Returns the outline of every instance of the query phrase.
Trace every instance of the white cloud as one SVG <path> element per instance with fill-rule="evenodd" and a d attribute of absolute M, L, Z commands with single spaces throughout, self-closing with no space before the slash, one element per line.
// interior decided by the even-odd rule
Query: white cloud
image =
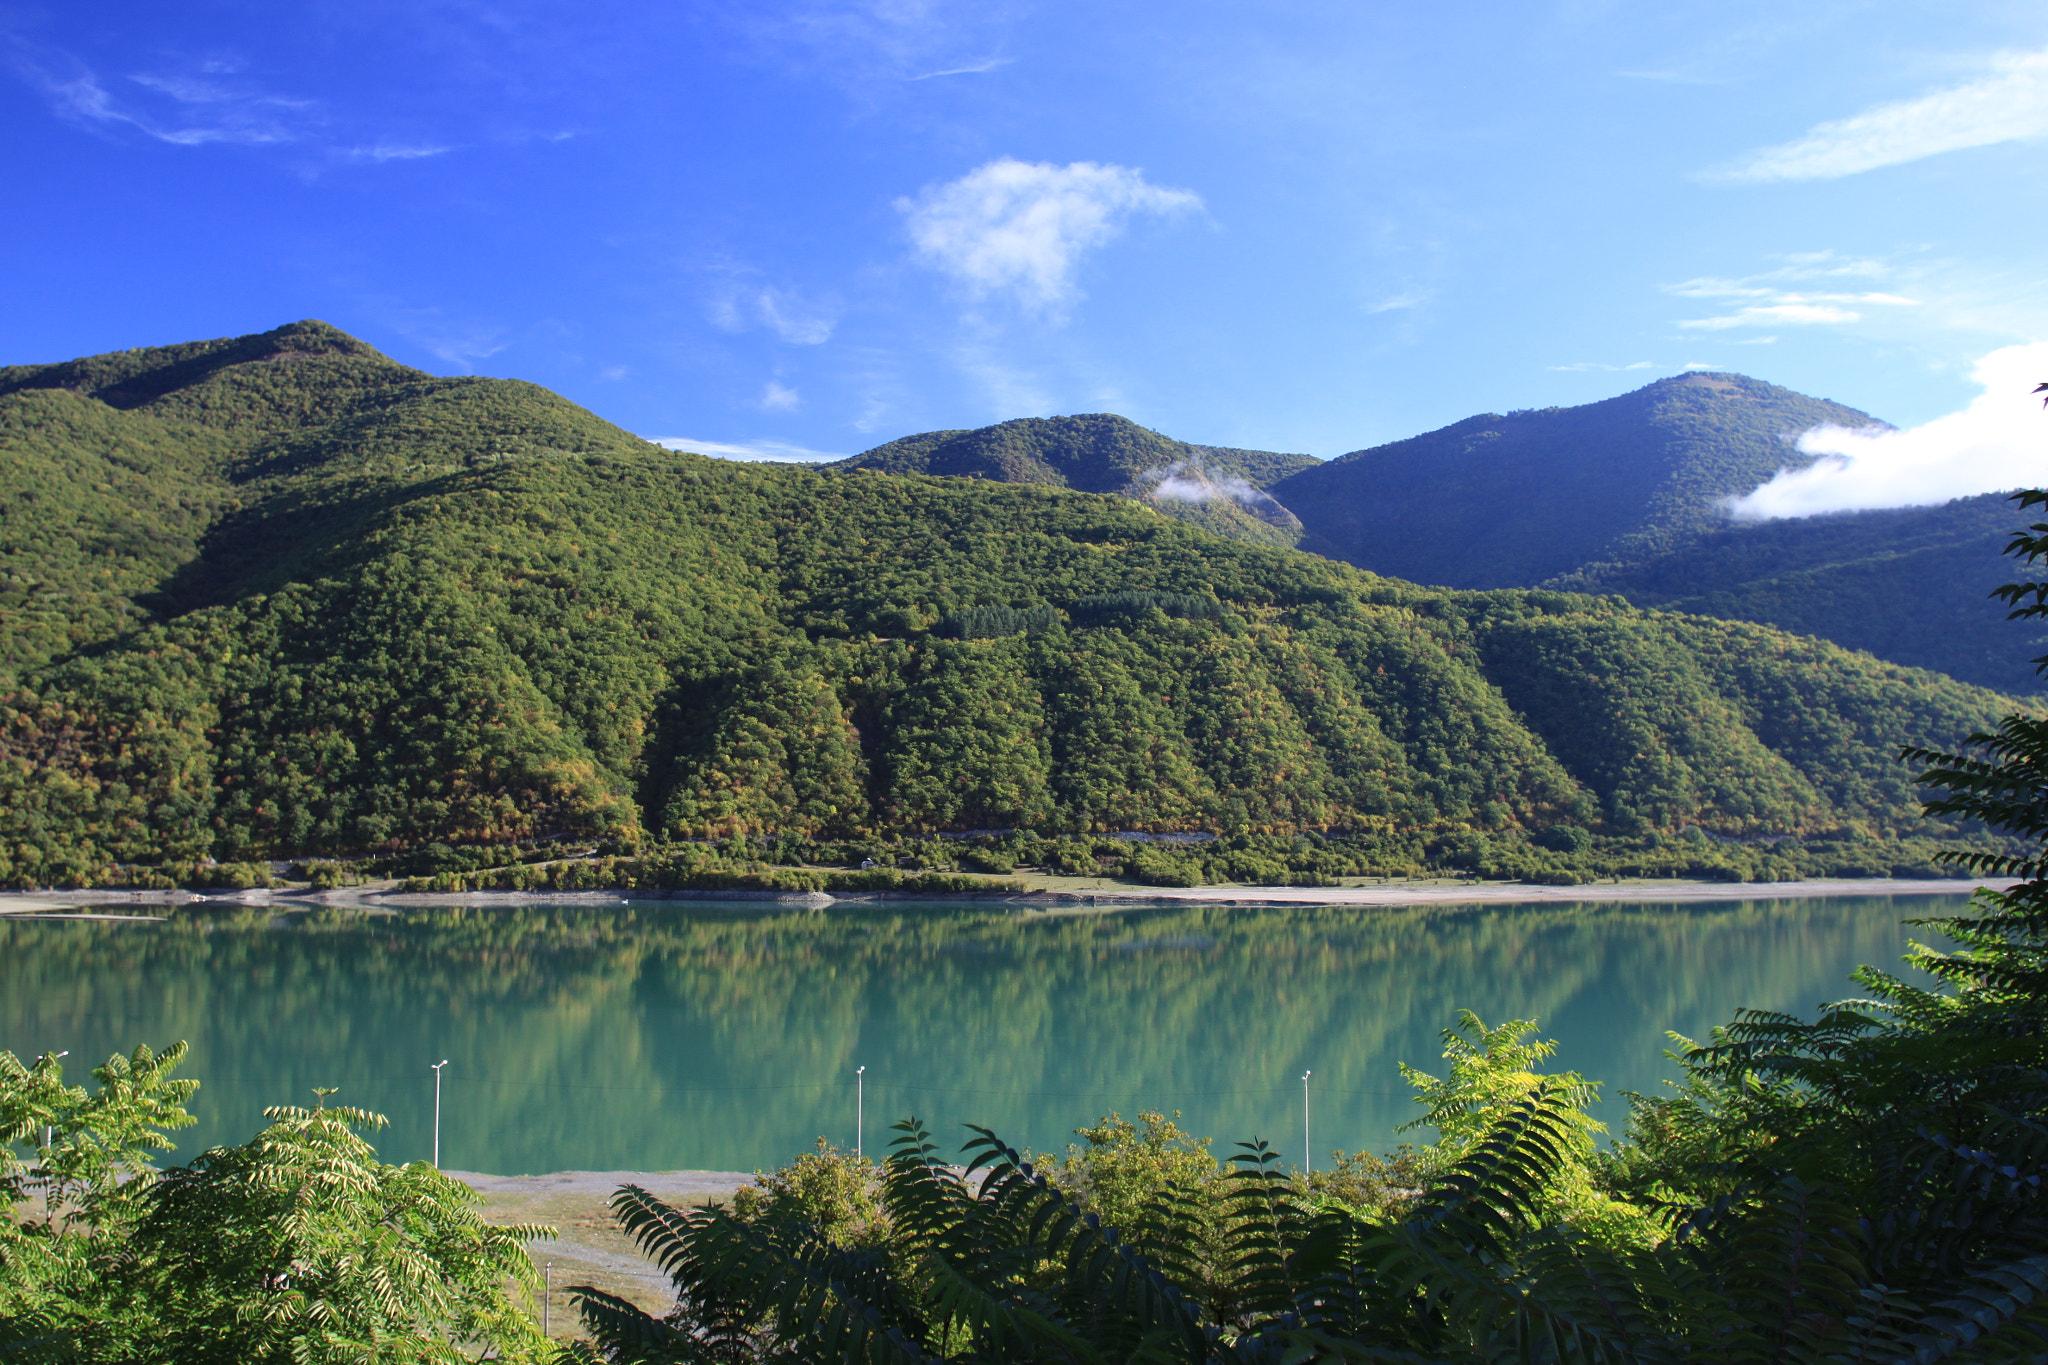
<path fill-rule="evenodd" d="M 771 380 L 766 383 L 760 396 L 756 401 L 758 407 L 766 411 L 790 411 L 799 406 L 801 400 L 797 391 L 778 382 Z"/>
<path fill-rule="evenodd" d="M 2048 51 L 1999 55 L 1992 60 L 1992 73 L 1976 81 L 1915 98 L 1880 105 L 1848 118 L 1819 124 L 1799 139 L 1755 152 L 1737 164 L 1708 174 L 1705 179 L 1730 182 L 1769 182 L 1836 178 L 1956 150 L 2048 135 Z"/>
<path fill-rule="evenodd" d="M 935 70 L 907 77 L 908 80 L 917 81 L 959 75 L 982 74 L 1008 64 L 1011 59 L 1003 57 L 992 57 L 942 70 Z"/>
<path fill-rule="evenodd" d="M 387 306 L 378 309 L 390 327 L 443 362 L 464 372 L 473 372 L 476 364 L 506 349 L 511 343 L 503 326 L 448 317 L 439 308 L 393 307 Z"/>
<path fill-rule="evenodd" d="M 711 321 L 728 331 L 739 332 L 756 325 L 765 326 L 784 341 L 796 345 L 819 345 L 831 339 L 841 308 L 836 298 L 808 299 L 792 291 L 774 287 L 741 286 L 735 283 L 726 286 L 710 300 Z"/>
<path fill-rule="evenodd" d="M 1681 320 L 1676 325 L 1686 330 L 1717 331 L 1748 327 L 1843 325 L 1863 321 L 1867 310 L 1918 307 L 1921 301 L 1893 293 L 1869 290 L 1845 292 L 1838 289 L 1815 289 L 1811 286 L 1850 279 L 1862 280 L 1884 278 L 1894 272 L 1885 263 L 1867 259 L 1843 259 L 1826 252 L 1800 254 L 1784 258 L 1786 264 L 1770 271 L 1739 278 L 1700 277 L 1665 287 L 1665 292 L 1682 297 L 1711 300 L 1734 305 L 1734 311 L 1713 316 Z"/>
<path fill-rule="evenodd" d="M 1434 297 L 1434 290 L 1411 288 L 1364 306 L 1367 314 L 1377 314 L 1419 307 Z"/>
<path fill-rule="evenodd" d="M 1137 169 L 1086 162 L 1068 164 L 1028 163 L 1006 157 L 984 164 L 959 179 L 896 201 L 920 257 L 964 285 L 972 298 L 1008 293 L 1028 309 L 1054 312 L 1080 294 L 1073 278 L 1082 254 L 1114 238 L 1136 214 L 1173 214 L 1199 209 L 1202 201 L 1194 192 L 1151 185 Z"/>
<path fill-rule="evenodd" d="M 739 24 L 765 43 L 778 67 L 833 83 L 867 101 L 889 97 L 878 92 L 920 79 L 979 73 L 1005 64 L 1006 39 L 1016 17 L 1008 0 L 980 0 L 976 3 L 958 3 L 954 0 L 798 0 L 741 7 Z"/>
<path fill-rule="evenodd" d="M 1139 482 L 1152 485 L 1149 491 L 1154 498 L 1186 502 L 1230 501 L 1258 516 L 1298 525 L 1291 514 L 1267 493 L 1240 477 L 1221 474 L 1206 468 L 1196 461 L 1182 460 L 1146 472 L 1138 476 Z"/>
<path fill-rule="evenodd" d="M 110 84 L 70 54 L 57 49 L 33 47 L 16 36 L 0 34 L 0 62 L 42 93 L 58 116 L 85 127 L 128 128 L 171 145 L 196 146 L 217 143 L 258 145 L 299 141 L 303 114 L 312 103 L 251 89 L 239 84 L 181 74 L 141 73 Z M 201 69 L 210 77 L 228 73 L 232 68 L 213 61 Z"/>
<path fill-rule="evenodd" d="M 2048 341 L 1993 350 L 1976 363 L 1973 378 L 1985 391 L 1966 408 L 1910 429 L 1818 427 L 1798 437 L 1799 450 L 1822 458 L 1804 469 L 1783 471 L 1763 486 L 1728 506 L 1737 517 L 1756 519 L 1806 516 L 1829 511 L 1932 504 L 1963 496 L 2048 483 L 2048 417 L 2031 390 L 2048 376 Z"/>
<path fill-rule="evenodd" d="M 1583 362 L 1546 366 L 1547 370 L 1557 372 L 1616 372 L 1649 370 L 1659 368 L 1653 362 L 1645 360 L 1623 364 L 1616 364 L 1600 362 Z"/>
<path fill-rule="evenodd" d="M 339 149 L 334 153 L 341 160 L 380 163 L 398 160 L 411 160 L 427 158 L 444 154 L 453 149 L 442 145 L 420 145 L 380 144 L 370 146 Z"/>
<path fill-rule="evenodd" d="M 669 449 L 740 461 L 818 463 L 836 461 L 849 457 L 844 454 L 817 451 L 785 442 L 767 440 L 739 443 L 709 442 L 679 437 L 649 438 L 656 444 Z"/>
<path fill-rule="evenodd" d="M 453 149 L 441 144 L 380 138 L 355 145 L 326 145 L 329 117 L 316 101 L 267 92 L 238 77 L 239 62 L 217 59 L 202 62 L 192 71 L 142 72 L 107 79 L 61 48 L 34 47 L 17 37 L 0 33 L 0 68 L 9 69 L 44 95 L 57 117 L 83 127 L 109 132 L 128 130 L 170 145 L 315 146 L 328 162 L 381 164 L 440 156 Z"/>
<path fill-rule="evenodd" d="M 1864 314 L 1832 303 L 1820 303 L 1794 299 L 1786 302 L 1745 307 L 1732 314 L 1679 321 L 1677 325 L 1685 329 L 1716 330 L 1750 326 L 1841 324 L 1860 321 Z"/>

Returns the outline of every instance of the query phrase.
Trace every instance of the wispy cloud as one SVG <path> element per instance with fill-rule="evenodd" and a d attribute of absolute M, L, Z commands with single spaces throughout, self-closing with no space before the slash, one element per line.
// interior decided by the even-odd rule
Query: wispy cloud
<path fill-rule="evenodd" d="M 1007 64 L 1008 36 L 1022 7 L 1003 0 L 764 0 L 752 7 L 734 7 L 741 30 L 751 36 L 774 67 L 835 85 L 861 103 L 873 105 L 904 97 L 916 81 L 985 73 Z"/>
<path fill-rule="evenodd" d="M 104 130 L 127 129 L 175 146 L 200 146 L 210 144 L 267 145 L 300 141 L 312 102 L 264 91 L 234 79 L 231 65 L 212 61 L 191 72 L 140 72 L 109 81 L 67 52 L 33 46 L 17 36 L 0 34 L 0 62 L 45 97 L 55 115 L 78 126 Z"/>
<path fill-rule="evenodd" d="M 214 58 L 185 70 L 137 72 L 109 78 L 63 50 L 32 46 L 17 36 L 0 33 L 0 69 L 6 69 L 43 95 L 55 116 L 73 125 L 106 133 L 133 133 L 180 148 L 222 145 L 295 147 L 315 158 L 299 168 L 310 175 L 321 165 L 348 164 L 376 165 L 438 157 L 454 149 L 441 143 L 380 137 L 354 145 L 332 145 L 331 119 L 317 101 L 265 91 L 241 76 L 238 63 Z"/>
<path fill-rule="evenodd" d="M 449 146 L 437 145 L 378 144 L 369 146 L 334 149 L 333 154 L 340 160 L 378 163 L 429 158 L 445 154 L 453 149 Z"/>
<path fill-rule="evenodd" d="M 498 325 L 451 319 L 436 308 L 399 307 L 378 307 L 390 327 L 443 362 L 463 372 L 472 372 L 477 363 L 504 350 L 511 344 L 506 328 Z"/>
<path fill-rule="evenodd" d="M 2039 342 L 1996 349 L 1976 362 L 1973 378 L 1984 391 L 1964 409 L 1910 429 L 1819 427 L 1800 435 L 1796 444 L 1803 453 L 1820 457 L 1804 469 L 1784 471 L 1746 497 L 1732 501 L 1729 509 L 1739 517 L 1753 519 L 1799 517 L 1840 510 L 1932 504 L 1958 497 L 2041 484 L 2048 469 L 2048 419 L 2031 391 L 2048 371 L 2048 343 Z"/>
<path fill-rule="evenodd" d="M 1367 314 L 1373 315 L 1416 308 L 1434 298 L 1435 290 L 1417 287 L 1403 290 L 1395 294 L 1367 304 L 1364 310 Z"/>
<path fill-rule="evenodd" d="M 793 411 L 801 404 L 799 391 L 770 379 L 765 385 L 755 405 L 764 411 Z"/>
<path fill-rule="evenodd" d="M 709 303 L 712 323 L 728 331 L 737 332 L 764 325 L 784 341 L 796 345 L 819 345 L 831 339 L 843 307 L 836 296 L 808 298 L 794 291 L 729 278 L 713 295 Z"/>
<path fill-rule="evenodd" d="M 1151 185 L 1137 169 L 1087 162 L 1056 165 L 1003 158 L 984 164 L 958 179 L 896 201 L 920 258 L 963 285 L 972 299 L 1004 294 L 1031 311 L 1054 313 L 1080 296 L 1074 276 L 1082 255 L 1114 238 L 1134 215 L 1170 215 L 1199 210 L 1202 200 L 1191 191 Z"/>
<path fill-rule="evenodd" d="M 1590 361 L 1546 366 L 1547 370 L 1557 372 L 1619 372 L 1649 370 L 1669 367 L 1659 367 L 1653 362 L 1645 360 L 1623 364 L 1616 364 Z"/>
<path fill-rule="evenodd" d="M 1837 178 L 1956 150 L 2048 135 L 2048 50 L 2036 52 L 1998 55 L 1991 60 L 1989 73 L 1974 81 L 1910 99 L 1883 104 L 1847 118 L 1819 124 L 1798 139 L 1753 153 L 1734 164 L 1707 173 L 1701 178 L 1722 182 L 1773 182 Z"/>
<path fill-rule="evenodd" d="M 1680 329 L 1714 332 L 1749 327 L 1844 325 L 1864 320 L 1866 309 L 1917 307 L 1921 301 L 1884 291 L 1828 289 L 1825 285 L 1849 279 L 1872 280 L 1891 274 L 1890 268 L 1874 260 L 1837 258 L 1830 253 L 1807 253 L 1784 258 L 1785 264 L 1773 270 L 1738 278 L 1699 277 L 1664 287 L 1666 293 L 1734 306 L 1733 311 L 1678 321 Z"/>
<path fill-rule="evenodd" d="M 911 82 L 951 76 L 980 74 L 1008 65 L 1011 59 L 1004 57 L 993 57 L 987 59 L 945 69 L 926 72 L 907 77 Z"/>
<path fill-rule="evenodd" d="M 765 440 L 739 443 L 702 441 L 683 437 L 652 438 L 655 444 L 671 449 L 727 459 L 758 462 L 822 463 L 848 458 L 845 454 L 817 451 L 781 441 Z"/>

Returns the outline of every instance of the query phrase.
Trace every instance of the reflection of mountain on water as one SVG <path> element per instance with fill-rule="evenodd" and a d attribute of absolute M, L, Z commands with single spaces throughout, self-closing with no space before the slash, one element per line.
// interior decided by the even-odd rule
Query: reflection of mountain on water
<path fill-rule="evenodd" d="M 1059 918 L 923 906 L 765 916 L 668 905 L 459 908 L 385 918 L 321 917 L 279 932 L 262 920 L 141 926 L 0 922 L 0 1045 L 24 1054 L 68 1047 L 80 1059 L 146 1041 L 192 1040 L 202 1126 L 184 1135 L 183 1151 L 248 1133 L 262 1105 L 296 1100 L 321 1083 L 394 1119 L 380 1147 L 394 1160 L 421 1154 L 430 1110 L 429 1062 L 450 1056 L 443 1144 L 453 1164 L 484 1170 L 741 1168 L 781 1162 L 821 1132 L 850 1142 L 853 1067 L 866 1064 L 871 1148 L 891 1118 L 914 1111 L 943 1133 L 971 1120 L 1043 1149 L 1108 1110 L 1182 1109 L 1190 1127 L 1220 1140 L 1298 1134 L 1300 1071 L 1317 1076 L 1316 1148 L 1386 1146 L 1414 1111 L 1394 1063 L 1435 1064 L 1438 1032 L 1463 1007 L 1493 1018 L 1536 1015 L 1562 1043 L 1560 1062 L 1620 1090 L 1655 1086 L 1666 1028 L 1697 1034 L 1742 1006 L 1800 1011 L 1853 990 L 1845 975 L 1857 962 L 1894 963 L 1905 941 L 1901 917 L 1935 912 L 1940 901 L 1872 898 L 1695 905 L 1257 909 L 1199 906 Z"/>

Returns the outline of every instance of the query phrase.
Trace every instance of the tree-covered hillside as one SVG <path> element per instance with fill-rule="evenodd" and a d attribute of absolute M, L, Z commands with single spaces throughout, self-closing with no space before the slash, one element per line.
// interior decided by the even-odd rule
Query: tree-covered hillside
<path fill-rule="evenodd" d="M 1302 527 L 1293 513 L 1263 491 L 1281 478 L 1317 463 L 1313 456 L 1191 444 L 1170 438 L 1111 413 L 1017 420 L 979 429 L 938 431 L 901 438 L 828 467 L 1040 484 L 1135 498 L 1177 518 L 1227 537 L 1263 544 L 1293 545 Z"/>
<path fill-rule="evenodd" d="M 1598 404 L 1473 418 L 1436 432 L 1339 458 L 1282 479 L 1274 492 L 1305 516 L 1303 545 L 1365 568 L 1422 582 L 1469 587 L 1528 587 L 1623 595 L 1634 604 L 1777 626 L 2000 690 L 2032 695 L 2042 688 L 2027 660 L 2048 650 L 2048 636 L 2015 632 L 1989 591 L 2004 580 L 1999 555 L 2019 519 L 1994 494 L 1949 504 L 1752 523 L 1732 522 L 1723 500 L 1752 491 L 1782 469 L 1810 462 L 1791 440 L 1815 424 L 1867 425 L 1867 415 L 1737 375 L 1688 374 Z"/>
<path fill-rule="evenodd" d="M 1935 506 L 1877 510 L 1727 525 L 1635 562 L 1599 564 L 1553 580 L 1548 586 L 1575 591 L 1622 594 L 1637 605 L 1765 623 L 1798 633 L 1819 635 L 1896 662 L 1942 671 L 1969 682 L 2023 695 L 2040 691 L 2041 681 L 2029 661 L 2048 652 L 2048 631 L 2007 622 L 2007 609 L 1989 591 L 2010 576 L 2000 552 L 2025 518 L 2003 494 L 1987 494 Z"/>
<path fill-rule="evenodd" d="M 1434 432 L 1350 454 L 1288 476 L 1273 486 L 1274 495 L 1301 515 L 1309 534 L 1304 544 L 1361 567 L 1425 583 L 1474 588 L 1531 586 L 1598 562 L 1637 560 L 1722 524 L 1721 500 L 1753 490 L 1781 469 L 1811 462 L 1790 443 L 1800 433 L 1823 422 L 1858 428 L 1875 422 L 1864 413 L 1736 374 L 1696 373 L 1666 379 L 1612 399 L 1576 407 L 1476 416 Z"/>
<path fill-rule="evenodd" d="M 1613 599 L 1535 592 L 1464 593 L 1418 588 L 1295 551 L 1221 540 L 1132 501 L 1031 483 L 728 463 L 660 449 L 529 383 L 420 375 L 315 322 L 255 337 L 6 373 L 22 387 L 0 399 L 10 599 L 0 644 L 10 669 L 0 723 L 0 878 L 18 883 L 91 876 L 110 863 L 368 853 L 556 838 L 643 840 L 753 833 L 828 836 L 1023 826 L 1044 831 L 1398 829 L 1505 834 L 1562 826 L 1720 838 L 1875 837 L 1920 825 L 1899 745 L 1948 743 L 2010 709 L 2005 697 L 1759 626 L 1636 611 Z"/>

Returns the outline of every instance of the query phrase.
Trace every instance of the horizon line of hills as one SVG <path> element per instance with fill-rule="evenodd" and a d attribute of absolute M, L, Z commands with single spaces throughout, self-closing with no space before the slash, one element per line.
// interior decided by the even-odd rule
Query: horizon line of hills
<path fill-rule="evenodd" d="M 530 383 L 413 371 L 326 324 L 304 321 L 256 335 L 0 369 L 0 883 L 36 884 L 177 859 L 392 855 L 423 847 L 756 836 L 819 840 L 981 829 L 1327 831 L 1402 840 L 1436 860 L 1576 829 L 1648 856 L 1680 837 L 1851 848 L 1946 831 L 1922 819 L 1901 746 L 1952 746 L 2012 708 L 2034 642 L 1999 620 L 1974 636 L 1939 593 L 1976 604 L 2000 578 L 2000 537 L 1951 507 L 1919 524 L 1874 515 L 1757 538 L 1702 511 L 1783 467 L 1783 432 L 1864 415 L 1738 376 L 1690 375 L 1595 405 L 1483 418 L 1333 462 L 1176 442 L 1114 416 L 1038 419 L 905 438 L 830 468 L 736 463 L 659 448 Z M 1926 667 L 1938 626 L 1967 641 L 1942 670 Z"/>
<path fill-rule="evenodd" d="M 1295 547 L 1410 582 L 1457 588 L 1537 588 L 1619 595 L 1636 605 L 1769 624 L 2016 694 L 2043 690 L 2031 660 L 2048 649 L 2048 632 L 2012 624 L 1989 590 L 2006 579 L 2001 550 L 2021 519 L 2001 492 L 1933 504 L 1760 521 L 1735 520 L 1725 508 L 1782 472 L 1812 464 L 1795 437 L 1818 426 L 1888 427 L 1870 414 L 1738 374 L 1694 371 L 1592 404 L 1474 415 L 1438 430 L 1331 458 L 1183 443 L 1111 413 L 1016 419 L 981 428 L 923 432 L 820 466 L 1044 484 L 1132 498 L 1214 533 L 1254 543 Z"/>

